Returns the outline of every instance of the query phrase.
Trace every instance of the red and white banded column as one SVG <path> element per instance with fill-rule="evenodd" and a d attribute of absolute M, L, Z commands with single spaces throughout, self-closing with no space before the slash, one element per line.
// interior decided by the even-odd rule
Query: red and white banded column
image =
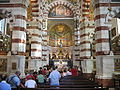
<path fill-rule="evenodd" d="M 108 26 L 111 24 L 107 24 L 105 23 L 106 15 L 108 12 L 108 10 L 109 0 L 95 0 L 95 2 L 93 3 L 95 3 L 94 7 L 95 9 L 94 14 L 95 12 L 95 34 L 96 38 L 95 36 L 96 42 L 96 78 L 97 78 L 99 83 L 103 84 L 103 86 L 107 86 L 111 85 L 112 84 L 112 77 L 114 68 L 114 62 L 113 58 L 112 58 L 109 56 L 110 52 L 110 44 L 109 37 L 110 39 L 109 34 L 109 30 Z M 105 84 L 107 83 L 111 83 L 111 84 L 107 85 L 109 84 Z"/>
<path fill-rule="evenodd" d="M 27 25 L 27 31 L 30 33 L 31 37 L 31 41 L 30 39 L 31 43 L 31 56 L 29 57 L 31 57 L 29 61 L 28 62 L 28 69 L 31 70 L 31 69 L 34 70 L 32 69 L 38 70 L 41 65 L 40 60 L 41 62 L 42 52 L 42 48 L 41 41 L 42 43 L 41 34 L 42 36 L 41 32 L 42 33 L 41 29 L 41 25 L 39 19 L 38 20 L 39 14 L 39 2 L 38 1 L 40 0 L 31 0 L 31 6 L 32 10 L 31 15 L 32 13 L 32 19 L 30 20 L 28 20 Z"/>
<path fill-rule="evenodd" d="M 89 10 L 90 0 L 83 0 L 82 3 L 82 7 L 81 5 L 82 11 L 82 18 L 80 22 L 80 36 L 81 40 L 80 45 L 80 52 L 81 50 L 80 54 L 80 58 L 83 59 L 90 59 L 91 53 L 90 49 L 90 45 L 89 36 L 88 37 L 89 32 L 91 32 L 88 25 L 89 23 L 88 24 L 89 20 Z"/>
<path fill-rule="evenodd" d="M 23 1 L 25 0 L 17 1 L 11 0 L 10 3 L 11 4 L 5 5 L 8 7 L 12 9 L 12 13 L 14 17 L 14 19 L 12 25 L 12 50 L 11 50 L 13 55 L 17 55 L 16 57 L 18 58 L 16 58 L 18 69 L 16 66 L 17 70 L 20 70 L 23 75 L 24 71 L 25 63 L 26 47 L 26 25 L 27 11 L 26 11 L 29 4 L 29 1 Z"/>

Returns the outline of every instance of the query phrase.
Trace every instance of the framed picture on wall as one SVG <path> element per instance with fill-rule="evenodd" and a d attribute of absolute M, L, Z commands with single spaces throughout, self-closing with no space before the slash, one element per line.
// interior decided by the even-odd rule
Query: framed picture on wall
<path fill-rule="evenodd" d="M 15 62 L 13 62 L 12 65 L 12 70 L 16 70 L 16 66 L 17 66 Z"/>
<path fill-rule="evenodd" d="M 114 68 L 116 72 L 119 72 L 120 70 L 120 58 L 116 59 L 114 61 L 115 68 Z"/>
<path fill-rule="evenodd" d="M 117 35 L 116 29 L 115 26 L 112 30 L 111 28 L 111 36 L 112 38 Z"/>

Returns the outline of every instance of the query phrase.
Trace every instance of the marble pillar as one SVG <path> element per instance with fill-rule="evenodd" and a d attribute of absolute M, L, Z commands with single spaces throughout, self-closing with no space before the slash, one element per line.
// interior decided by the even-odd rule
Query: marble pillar
<path fill-rule="evenodd" d="M 92 59 L 89 59 L 81 61 L 81 65 L 83 73 L 88 73 L 88 74 L 93 72 L 93 60 Z"/>
<path fill-rule="evenodd" d="M 96 76 L 94 77 L 96 77 L 98 82 L 104 86 L 113 86 L 113 80 L 112 80 L 114 69 L 114 59 L 117 57 L 113 56 L 108 56 L 110 55 L 106 56 L 97 56 L 96 61 Z"/>

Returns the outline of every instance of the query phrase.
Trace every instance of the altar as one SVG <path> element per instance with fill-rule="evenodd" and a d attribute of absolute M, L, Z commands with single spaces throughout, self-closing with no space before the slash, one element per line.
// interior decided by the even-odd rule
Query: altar
<path fill-rule="evenodd" d="M 73 65 L 73 61 L 69 59 L 70 60 L 66 59 L 67 60 L 63 59 L 58 59 L 60 60 L 56 59 L 52 59 L 54 60 L 50 60 L 50 65 L 53 66 L 58 66 L 58 68 L 64 67 L 68 66 L 66 67 L 72 67 Z"/>
<path fill-rule="evenodd" d="M 72 60 L 71 62 L 72 58 L 72 47 L 68 47 L 64 45 L 64 41 L 61 39 L 60 38 L 58 45 L 59 43 L 58 47 L 51 47 L 50 51 L 49 60 L 50 60 L 49 64 L 52 66 L 55 65 L 53 66 L 58 66 L 58 68 L 63 68 L 61 67 L 67 66 L 71 67 L 72 65 Z"/>

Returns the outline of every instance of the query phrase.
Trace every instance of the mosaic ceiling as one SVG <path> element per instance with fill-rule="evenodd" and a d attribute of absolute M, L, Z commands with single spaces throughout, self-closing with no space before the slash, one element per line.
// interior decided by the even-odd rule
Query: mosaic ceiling
<path fill-rule="evenodd" d="M 49 16 L 50 17 L 73 17 L 73 13 L 69 8 L 62 5 L 59 5 L 55 7 L 50 11 Z"/>

